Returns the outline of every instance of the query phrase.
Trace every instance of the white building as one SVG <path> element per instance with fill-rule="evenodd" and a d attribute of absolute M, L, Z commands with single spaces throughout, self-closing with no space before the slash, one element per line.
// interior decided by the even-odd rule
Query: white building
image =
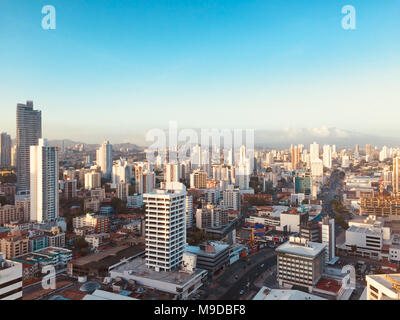
<path fill-rule="evenodd" d="M 56 219 L 59 214 L 59 200 L 58 167 L 58 153 L 57 148 L 48 146 L 47 140 L 43 139 L 39 139 L 39 146 L 30 146 L 30 180 L 31 218 L 32 221 L 44 222 Z"/>
<path fill-rule="evenodd" d="M 326 217 L 324 217 L 322 221 L 321 227 L 322 243 L 326 244 L 327 246 L 325 262 L 327 264 L 334 259 L 335 259 L 335 224 L 334 219 L 330 219 Z"/>
<path fill-rule="evenodd" d="M 326 244 L 311 242 L 303 238 L 290 237 L 290 240 L 286 242 L 277 248 L 276 251 L 278 258 L 278 274 L 277 276 L 280 287 L 295 285 L 298 285 L 307 288 L 311 294 L 313 288 L 321 278 L 324 270 L 324 265 Z"/>
<path fill-rule="evenodd" d="M 144 193 L 143 198 L 146 208 L 146 263 L 147 267 L 159 271 L 170 271 L 180 266 L 182 262 L 182 258 L 186 241 L 186 196 L 187 194 L 185 186 L 181 183 L 167 183 L 165 190 L 156 190 L 150 193 Z"/>
<path fill-rule="evenodd" d="M 185 199 L 186 205 L 186 228 L 188 229 L 192 227 L 193 225 L 193 199 L 191 195 L 187 195 Z"/>
<path fill-rule="evenodd" d="M 319 144 L 318 144 L 315 142 L 312 143 L 314 144 L 310 144 L 310 162 L 312 162 L 316 160 L 319 160 Z"/>
<path fill-rule="evenodd" d="M 6 255 L 0 252 L 0 300 L 18 300 L 22 299 L 22 274 L 23 276 L 22 264 L 17 262 L 6 260 Z"/>
<path fill-rule="evenodd" d="M 400 300 L 400 274 L 381 274 L 377 275 L 366 275 L 367 287 L 367 300 Z"/>
<path fill-rule="evenodd" d="M 113 187 L 114 189 L 117 184 L 123 183 L 127 183 L 126 184 L 131 182 L 132 173 L 132 169 L 130 165 L 129 167 L 127 160 L 121 158 L 120 160 L 116 161 L 112 168 L 112 180 Z"/>
<path fill-rule="evenodd" d="M 176 163 L 169 163 L 165 165 L 164 181 L 167 182 L 180 182 L 181 176 L 180 169 L 180 165 Z"/>
<path fill-rule="evenodd" d="M 390 241 L 391 235 L 390 227 L 384 227 L 383 221 L 377 220 L 375 216 L 369 216 L 368 218 L 349 221 L 349 227 L 346 231 L 345 238 L 346 239 L 342 249 L 352 252 L 356 255 L 379 260 L 382 258 L 381 253 L 384 242 Z"/>
<path fill-rule="evenodd" d="M 97 165 L 101 168 L 102 176 L 108 179 L 110 179 L 111 178 L 113 162 L 112 159 L 113 150 L 112 149 L 112 145 L 108 142 L 110 141 L 104 141 L 102 145 L 100 147 L 96 152 L 96 161 Z"/>
<path fill-rule="evenodd" d="M 85 184 L 85 189 L 88 190 L 96 189 L 101 187 L 101 173 L 93 171 L 85 174 L 84 178 Z"/>
<path fill-rule="evenodd" d="M 332 149 L 330 145 L 324 145 L 323 148 L 323 165 L 328 168 L 332 168 Z"/>
<path fill-rule="evenodd" d="M 233 184 L 232 186 L 231 184 L 229 188 L 223 192 L 223 201 L 225 209 L 240 210 L 240 191 L 236 189 L 233 188 Z"/>

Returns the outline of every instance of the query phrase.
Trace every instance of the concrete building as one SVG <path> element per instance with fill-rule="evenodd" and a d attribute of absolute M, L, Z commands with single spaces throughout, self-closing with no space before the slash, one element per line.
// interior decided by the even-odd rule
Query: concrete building
<path fill-rule="evenodd" d="M 146 206 L 146 263 L 148 267 L 158 271 L 171 271 L 181 266 L 186 239 L 186 223 L 185 219 L 186 211 L 186 196 L 187 194 L 185 186 L 181 183 L 166 183 L 166 188 L 163 190 L 156 190 L 150 193 L 143 194 L 143 200 Z"/>
<path fill-rule="evenodd" d="M 205 189 L 207 186 L 207 172 L 197 169 L 191 174 L 190 175 L 190 188 Z"/>
<path fill-rule="evenodd" d="M 236 210 L 240 210 L 241 201 L 240 200 L 241 196 L 240 195 L 240 191 L 236 189 L 233 188 L 233 184 L 232 186 L 231 184 L 229 188 L 223 192 L 223 203 L 225 208 L 228 209 Z"/>
<path fill-rule="evenodd" d="M 92 227 L 94 228 L 94 232 L 97 233 L 105 233 L 109 232 L 110 221 L 108 216 L 99 215 L 95 215 L 87 213 L 86 215 L 73 218 L 73 228 Z"/>
<path fill-rule="evenodd" d="M 9 168 L 11 165 L 11 136 L 4 132 L 0 134 L 0 168 Z"/>
<path fill-rule="evenodd" d="M 16 146 L 17 148 L 17 185 L 19 191 L 30 191 L 30 147 L 38 144 L 38 140 L 42 137 L 41 111 L 33 110 L 33 101 L 27 101 L 26 105 L 24 104 L 17 104 Z"/>
<path fill-rule="evenodd" d="M 276 301 L 277 300 L 327 300 L 318 296 L 307 293 L 297 290 L 291 290 L 273 289 L 263 286 L 255 296 L 252 300 L 272 300 Z"/>
<path fill-rule="evenodd" d="M 185 200 L 186 202 L 186 228 L 188 229 L 193 227 L 193 198 L 191 195 L 187 195 Z"/>
<path fill-rule="evenodd" d="M 101 173 L 93 171 L 92 172 L 86 173 L 84 177 L 85 187 L 86 190 L 90 190 L 98 188 L 102 187 L 101 186 Z"/>
<path fill-rule="evenodd" d="M 156 271 L 147 267 L 147 261 L 141 258 L 136 258 L 131 260 L 121 262 L 111 267 L 109 274 L 112 279 L 122 278 L 128 281 L 134 281 L 138 284 L 156 289 L 160 291 L 169 293 L 173 295 L 175 300 L 186 300 L 193 296 L 202 286 L 207 276 L 207 270 L 196 269 L 190 272 L 182 270 L 170 271 Z"/>
<path fill-rule="evenodd" d="M 197 261 L 196 268 L 206 270 L 212 275 L 216 273 L 229 264 L 229 245 L 225 243 L 221 242 L 207 242 L 202 244 L 199 246 L 187 246 L 185 249 L 186 252 L 189 252 L 197 256 Z"/>
<path fill-rule="evenodd" d="M 132 167 L 128 165 L 128 163 L 125 159 L 121 158 L 121 159 L 116 161 L 113 166 L 112 169 L 112 187 L 114 188 L 119 184 L 129 184 L 131 183 L 132 175 Z"/>
<path fill-rule="evenodd" d="M 6 260 L 6 255 L 0 251 L 0 300 L 22 300 L 22 264 L 17 262 Z"/>
<path fill-rule="evenodd" d="M 58 170 L 59 166 L 58 159 L 58 150 L 54 147 L 50 147 L 45 139 L 39 139 L 39 143 L 38 146 L 30 146 L 30 184 L 31 190 L 30 194 L 31 206 L 31 221 L 45 222 L 56 219 L 59 215 L 59 199 Z"/>
<path fill-rule="evenodd" d="M 322 243 L 327 245 L 326 256 L 325 262 L 327 265 L 330 261 L 334 261 L 336 257 L 335 252 L 336 245 L 335 244 L 335 224 L 334 219 L 329 219 L 328 217 L 324 217 L 321 224 L 321 237 Z"/>
<path fill-rule="evenodd" d="M 301 286 L 308 289 L 311 294 L 313 288 L 321 278 L 324 270 L 326 244 L 310 242 L 305 239 L 294 237 L 290 237 L 290 240 L 279 246 L 276 250 L 278 261 L 278 281 L 280 286 L 295 285 Z"/>
<path fill-rule="evenodd" d="M 366 275 L 367 289 L 367 300 L 400 300 L 400 274 L 380 274 L 376 275 Z"/>
<path fill-rule="evenodd" d="M 211 204 L 207 204 L 205 208 L 197 209 L 196 214 L 196 227 L 199 229 L 207 229 L 218 228 L 224 226 L 228 224 L 228 210 L 222 207 L 218 207 Z"/>

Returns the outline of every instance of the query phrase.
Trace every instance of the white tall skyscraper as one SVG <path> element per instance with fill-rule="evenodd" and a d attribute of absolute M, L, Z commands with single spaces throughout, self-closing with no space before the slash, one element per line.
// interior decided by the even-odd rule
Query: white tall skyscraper
<path fill-rule="evenodd" d="M 17 156 L 17 185 L 19 191 L 30 191 L 30 146 L 34 146 L 38 144 L 38 139 L 42 138 L 41 111 L 33 110 L 33 102 L 28 100 L 26 104 L 17 104 L 17 124 L 16 128 L 17 130 L 16 134 Z"/>
<path fill-rule="evenodd" d="M 184 250 L 186 243 L 186 196 L 187 194 L 185 186 L 181 183 L 174 182 L 172 183 L 166 183 L 165 189 L 143 194 L 143 200 L 146 206 L 146 220 L 145 227 L 146 249 L 146 263 L 147 267 L 158 271 L 171 271 L 181 266 Z"/>
<path fill-rule="evenodd" d="M 11 136 L 6 133 L 1 133 L 0 136 L 0 167 L 10 167 L 11 165 Z"/>
<path fill-rule="evenodd" d="M 332 168 L 332 149 L 330 145 L 324 145 L 323 148 L 323 165 L 328 168 Z"/>
<path fill-rule="evenodd" d="M 57 148 L 48 146 L 47 140 L 43 139 L 39 139 L 39 146 L 30 146 L 30 183 L 31 191 L 30 195 L 31 199 L 31 220 L 33 221 L 44 222 L 56 219 L 59 214 L 59 201 L 58 178 L 58 152 Z"/>
<path fill-rule="evenodd" d="M 99 165 L 100 166 L 103 177 L 109 179 L 111 178 L 113 162 L 112 159 L 112 152 L 113 154 L 112 145 L 108 142 L 110 141 L 104 141 L 103 143 L 97 151 L 96 154 L 96 159 L 97 165 Z"/>
<path fill-rule="evenodd" d="M 112 182 L 114 189 L 117 184 L 123 183 L 128 184 L 129 184 L 131 180 L 132 176 L 132 169 L 131 167 L 126 160 L 121 158 L 120 160 L 116 161 L 112 168 Z"/>
<path fill-rule="evenodd" d="M 318 159 L 319 159 L 319 144 L 318 144 L 315 142 L 312 143 L 314 144 L 310 144 L 310 162 L 312 162 Z"/>

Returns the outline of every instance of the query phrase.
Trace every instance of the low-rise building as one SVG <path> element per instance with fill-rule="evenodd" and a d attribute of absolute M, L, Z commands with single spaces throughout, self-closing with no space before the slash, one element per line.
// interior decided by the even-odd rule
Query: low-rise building
<path fill-rule="evenodd" d="M 367 300 L 400 300 L 400 274 L 381 274 L 377 275 L 366 275 L 367 287 Z"/>
<path fill-rule="evenodd" d="M 0 252 L 0 300 L 18 300 L 22 299 L 22 264 L 14 261 L 6 260 L 6 255 Z"/>

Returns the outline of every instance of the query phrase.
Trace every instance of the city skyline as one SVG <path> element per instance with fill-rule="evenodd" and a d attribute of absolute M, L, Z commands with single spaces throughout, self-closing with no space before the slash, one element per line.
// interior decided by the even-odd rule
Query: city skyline
<path fill-rule="evenodd" d="M 57 29 L 44 31 L 41 26 L 43 0 L 36 3 L 23 1 L 17 5 L 11 1 L 5 1 L 0 16 L 0 36 L 3 35 L 0 53 L 1 79 L 4 84 L 0 90 L 1 128 L 15 137 L 15 105 L 30 100 L 45 113 L 43 135 L 50 140 L 66 138 L 77 141 L 83 130 L 88 143 L 101 143 L 105 138 L 114 143 L 130 141 L 141 145 L 146 131 L 154 127 L 165 128 L 170 120 L 175 120 L 184 127 L 248 128 L 282 131 L 305 129 L 335 128 L 377 136 L 395 136 L 400 133 L 396 126 L 395 117 L 399 103 L 396 84 L 399 80 L 399 63 L 397 58 L 400 52 L 396 31 L 400 29 L 400 23 L 396 16 L 400 8 L 394 0 L 381 3 L 352 1 L 356 10 L 357 30 L 344 30 L 341 26 L 342 15 L 341 8 L 347 3 L 295 2 L 287 5 L 274 1 L 238 1 L 229 4 L 225 1 L 182 1 L 170 4 L 158 1 L 135 2 L 114 5 L 101 1 L 79 1 L 67 6 L 61 1 L 52 1 L 57 13 Z M 31 53 L 29 60 L 24 57 L 25 51 Z"/>

